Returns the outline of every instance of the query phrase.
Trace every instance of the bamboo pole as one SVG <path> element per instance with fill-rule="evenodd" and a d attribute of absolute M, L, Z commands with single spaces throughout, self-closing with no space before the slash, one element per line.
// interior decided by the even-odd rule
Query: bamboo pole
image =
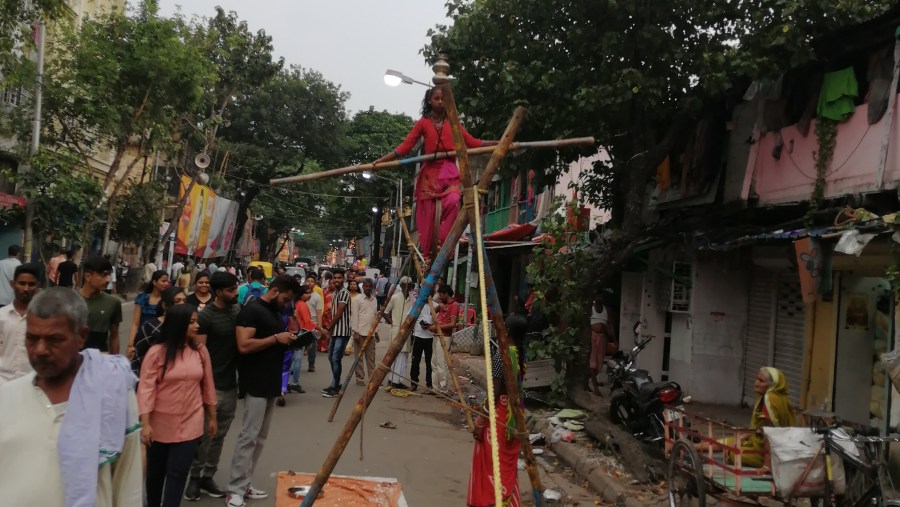
<path fill-rule="evenodd" d="M 445 105 L 446 120 L 450 125 L 454 141 L 454 148 L 456 155 L 456 161 L 462 180 L 463 176 L 466 180 L 471 181 L 469 172 L 468 155 L 468 151 L 462 135 L 462 131 L 454 96 L 451 85 L 449 81 L 441 86 L 443 101 Z"/>
<path fill-rule="evenodd" d="M 542 486 L 525 419 L 523 404 L 519 401 L 520 397 L 517 380 L 512 374 L 512 363 L 509 353 L 500 353 L 504 371 L 504 380 L 510 405 L 512 409 L 525 460 L 527 472 L 532 485 L 533 503 L 538 507 L 542 506 Z M 509 338 L 492 273 L 489 264 L 485 257 L 483 266 L 485 277 L 485 287 L 488 304 L 494 319 L 493 323 L 497 333 L 497 341 L 501 350 L 508 350 L 511 345 Z M 525 350 L 518 353 L 524 354 Z"/>
<path fill-rule="evenodd" d="M 429 274 L 422 282 L 418 297 L 403 323 L 397 335 L 391 342 L 380 364 L 363 394 L 357 402 L 335 443 L 319 469 L 307 495 L 303 500 L 301 507 L 311 507 L 329 478 L 360 421 L 365 408 L 372 402 L 377 391 L 374 386 L 381 384 L 400 350 L 406 343 L 426 301 L 431 294 L 434 283 L 448 263 L 454 247 L 468 224 L 468 213 L 459 213 L 443 245 L 433 261 Z M 479 190 L 485 190 L 497 166 L 489 164 L 480 183 Z M 496 149 L 502 149 L 504 154 L 511 144 L 512 136 L 505 135 Z M 472 195 L 470 186 L 468 195 Z M 540 490 L 536 494 L 540 499 Z M 509 133 L 511 125 L 506 129 Z"/>
<path fill-rule="evenodd" d="M 457 156 L 456 151 L 446 151 L 432 154 L 389 161 L 378 164 L 367 163 L 301 175 L 270 179 L 270 185 L 279 185 L 306 182 L 353 173 L 373 172 L 401 167 L 416 164 L 420 162 L 453 158 Z M 506 150 L 537 149 L 555 149 L 574 146 L 589 145 L 596 143 L 594 137 L 582 137 L 553 140 L 549 140 L 512 143 Z M 485 146 L 467 150 L 467 155 L 472 156 L 494 154 L 499 146 Z"/>
<path fill-rule="evenodd" d="M 437 335 L 441 346 L 442 352 L 447 362 L 448 373 L 451 377 L 455 388 L 458 394 L 460 404 L 466 406 L 467 402 L 452 364 L 452 360 L 439 323 L 437 329 Z M 402 224 L 402 230 L 411 252 L 415 251 L 415 247 L 408 229 L 404 221 Z M 413 261 L 420 278 L 424 279 L 425 272 L 424 267 L 417 256 L 413 255 Z M 464 411 L 470 432 L 475 430 L 474 423 L 470 411 Z M 437 323 L 437 313 L 433 303 L 429 302 L 429 307 L 432 313 L 433 318 Z"/>
<path fill-rule="evenodd" d="M 345 425 L 328 455 L 316 474 L 309 492 L 302 502 L 301 507 L 311 507 L 335 467 L 360 421 L 365 408 L 370 404 L 378 390 L 375 386 L 381 384 L 399 352 L 406 343 L 426 301 L 431 294 L 434 283 L 448 262 L 451 254 L 453 244 L 458 241 L 467 224 L 467 214 L 460 213 L 451 230 L 445 243 L 436 257 L 427 276 L 422 282 L 418 296 L 409 313 L 403 322 L 398 333 L 391 342 L 365 391 L 354 407 Z"/>
<path fill-rule="evenodd" d="M 356 355 L 355 359 L 352 366 L 348 372 L 337 397 L 334 402 L 328 418 L 328 422 L 333 422 L 334 417 L 342 399 L 357 368 L 362 359 L 363 355 L 384 315 L 385 310 L 389 301 L 399 284 L 395 284 L 391 289 L 375 320 Z M 402 273 L 412 258 L 412 254 L 409 254 L 398 271 Z M 373 374 L 375 372 L 370 372 L 370 379 Z"/>
<path fill-rule="evenodd" d="M 508 352 L 510 344 L 493 278 L 485 255 L 484 256 L 477 260 L 483 268 L 485 279 L 486 304 L 490 306 L 497 335 L 509 405 L 512 409 L 526 464 L 526 468 L 532 489 L 532 495 L 535 506 L 542 506 L 542 486 L 525 421 L 524 411 L 520 402 L 517 380 L 513 374 L 513 366 Z M 518 106 L 487 166 L 478 186 L 479 194 L 472 195 L 469 199 L 480 198 L 480 191 L 486 190 L 494 173 L 505 156 L 519 127 L 525 116 L 525 109 Z M 482 217 L 475 216 L 475 208 L 470 203 L 463 208 L 469 216 L 469 223 L 474 224 Z M 470 175 L 461 175 L 462 185 L 471 189 Z M 483 251 L 482 237 L 475 237 L 469 248 L 480 246 Z M 455 107 L 454 103 L 449 107 Z"/>

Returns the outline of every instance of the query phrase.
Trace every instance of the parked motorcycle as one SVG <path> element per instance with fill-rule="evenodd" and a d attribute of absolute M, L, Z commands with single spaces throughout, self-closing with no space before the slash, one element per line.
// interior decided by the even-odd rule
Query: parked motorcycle
<path fill-rule="evenodd" d="M 623 425 L 638 438 L 652 442 L 661 441 L 664 437 L 663 409 L 679 406 L 684 402 L 681 386 L 674 381 L 654 382 L 647 370 L 634 368 L 634 364 L 637 357 L 652 339 L 652 336 L 646 336 L 636 343 L 635 347 L 627 354 L 620 351 L 607 361 L 608 376 L 609 384 L 612 394 L 610 401 L 609 417 L 612 422 Z"/>

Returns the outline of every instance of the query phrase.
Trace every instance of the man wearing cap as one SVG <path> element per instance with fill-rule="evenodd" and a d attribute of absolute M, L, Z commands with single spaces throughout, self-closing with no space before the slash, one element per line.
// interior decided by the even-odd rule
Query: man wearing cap
<path fill-rule="evenodd" d="M 384 320 L 391 325 L 391 341 L 395 338 L 399 332 L 402 323 L 412 306 L 413 301 L 409 294 L 412 282 L 409 277 L 405 276 L 399 279 L 399 290 L 396 290 L 388 303 L 384 313 Z M 393 364 L 389 379 L 389 386 L 404 389 L 409 389 L 403 382 L 407 372 L 409 354 L 411 350 L 411 340 L 407 340 L 402 350 L 398 354 Z"/>

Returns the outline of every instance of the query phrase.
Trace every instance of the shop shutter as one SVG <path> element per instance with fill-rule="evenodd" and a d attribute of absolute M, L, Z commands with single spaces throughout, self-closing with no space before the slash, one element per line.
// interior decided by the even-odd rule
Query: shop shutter
<path fill-rule="evenodd" d="M 782 371 L 787 379 L 792 401 L 796 407 L 800 407 L 799 402 L 802 378 L 805 340 L 806 309 L 802 299 L 799 278 L 796 273 L 784 273 L 779 276 L 777 284 L 777 307 L 775 333 L 774 366 Z"/>
<path fill-rule="evenodd" d="M 756 269 L 752 278 L 749 295 L 748 318 L 747 334 L 744 346 L 744 375 L 743 400 L 745 404 L 752 405 L 755 399 L 754 383 L 758 372 L 761 367 L 768 365 L 771 328 L 772 321 L 775 285 L 775 274 L 771 271 Z"/>

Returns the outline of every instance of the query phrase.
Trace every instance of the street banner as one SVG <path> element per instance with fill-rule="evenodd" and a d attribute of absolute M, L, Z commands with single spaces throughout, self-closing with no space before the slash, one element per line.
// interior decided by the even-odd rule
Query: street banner
<path fill-rule="evenodd" d="M 232 247 L 232 242 L 235 236 L 235 231 L 238 213 L 240 206 L 238 202 L 229 200 L 221 230 L 221 235 L 215 256 L 220 257 L 226 256 Z"/>
<path fill-rule="evenodd" d="M 182 254 L 187 254 L 191 250 L 192 238 L 192 232 L 196 229 L 197 222 L 202 221 L 201 215 L 202 207 L 201 185 L 195 184 L 191 189 L 190 193 L 186 201 L 181 215 L 178 219 L 178 225 L 176 238 L 175 253 Z M 186 176 L 182 176 L 179 194 L 179 199 L 184 199 L 185 192 L 191 186 L 191 178 Z"/>
<path fill-rule="evenodd" d="M 218 252 L 224 237 L 223 227 L 232 201 L 221 197 L 216 197 L 206 244 L 203 257 L 208 258 L 213 258 L 219 256 Z"/>
<path fill-rule="evenodd" d="M 205 197 L 203 208 L 202 218 L 197 236 L 197 241 L 194 247 L 194 257 L 207 257 L 206 252 L 208 243 L 210 236 L 210 232 L 217 199 L 216 193 L 211 189 L 204 186 L 202 192 Z"/>

